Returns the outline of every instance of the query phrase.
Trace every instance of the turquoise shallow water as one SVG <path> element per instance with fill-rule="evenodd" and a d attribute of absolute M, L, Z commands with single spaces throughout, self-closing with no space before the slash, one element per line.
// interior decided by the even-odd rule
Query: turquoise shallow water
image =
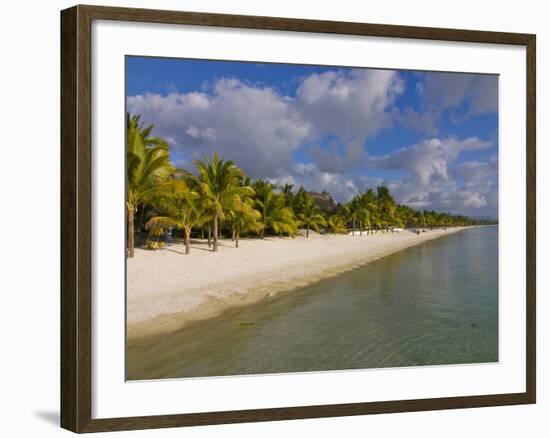
<path fill-rule="evenodd" d="M 263 302 L 229 312 L 217 318 L 191 325 L 173 333 L 144 339 L 129 344 L 127 350 L 127 376 L 128 380 L 289 372 L 494 362 L 498 361 L 498 227 L 481 227 L 466 230 L 409 248 L 354 270 Z"/>

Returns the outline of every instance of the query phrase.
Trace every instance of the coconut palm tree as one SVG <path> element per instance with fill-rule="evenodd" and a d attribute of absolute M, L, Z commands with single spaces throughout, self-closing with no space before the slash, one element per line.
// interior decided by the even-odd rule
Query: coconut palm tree
<path fill-rule="evenodd" d="M 347 233 L 347 229 L 346 227 L 344 218 L 340 215 L 336 214 L 332 214 L 327 220 L 327 226 L 330 232 L 336 234 L 345 234 Z"/>
<path fill-rule="evenodd" d="M 241 233 L 252 232 L 258 232 L 262 229 L 261 216 L 260 212 L 253 208 L 250 202 L 243 202 L 232 210 L 228 215 L 228 222 L 232 229 L 236 248 L 239 248 L 239 241 Z"/>
<path fill-rule="evenodd" d="M 131 116 L 128 113 L 127 118 L 126 172 L 126 201 L 128 234 L 127 251 L 127 257 L 134 257 L 134 215 L 139 206 L 148 202 L 162 189 L 162 182 L 167 180 L 174 170 L 170 162 L 168 144 L 161 138 L 151 136 L 153 125 L 144 128 L 139 115 Z"/>
<path fill-rule="evenodd" d="M 225 219 L 226 213 L 231 210 L 234 204 L 239 202 L 244 198 L 253 195 L 253 190 L 248 186 L 241 184 L 244 176 L 243 172 L 230 160 L 226 161 L 218 157 L 216 152 L 212 158 L 206 156 L 203 161 L 195 159 L 194 164 L 197 171 L 197 175 L 194 180 L 206 209 L 212 215 L 213 235 L 213 251 L 218 251 L 218 238 L 219 234 L 218 229 L 219 221 Z"/>
<path fill-rule="evenodd" d="M 286 206 L 284 198 L 280 195 L 274 192 L 275 186 L 262 180 L 256 180 L 252 186 L 255 192 L 254 201 L 254 207 L 260 212 L 262 225 L 260 237 L 265 238 L 265 230 L 269 228 L 277 234 L 288 234 L 293 237 L 297 234 L 297 225 L 292 208 Z"/>
<path fill-rule="evenodd" d="M 169 207 L 172 212 L 172 217 L 176 219 L 178 228 L 183 229 L 184 233 L 185 254 L 190 254 L 190 239 L 193 228 L 201 226 L 211 218 L 205 208 L 205 204 L 200 198 L 199 193 L 191 189 L 185 180 L 175 180 L 172 190 L 168 199 Z"/>
<path fill-rule="evenodd" d="M 190 254 L 190 238 L 193 228 L 196 227 L 201 226 L 208 218 L 199 199 L 192 199 L 192 198 L 185 201 L 185 207 L 181 211 L 180 215 L 178 215 L 179 222 L 184 231 L 185 254 Z"/>
<path fill-rule="evenodd" d="M 359 223 L 360 236 L 362 236 L 363 231 L 365 227 L 370 228 L 371 224 L 370 219 L 371 219 L 371 215 L 369 209 L 365 206 L 360 205 L 360 206 L 357 212 L 357 219 Z"/>
<path fill-rule="evenodd" d="M 306 227 L 306 238 L 310 237 L 309 236 L 309 232 L 310 228 L 318 232 L 320 231 L 320 227 L 326 226 L 326 222 L 319 208 L 314 204 L 314 203 L 310 196 L 306 201 L 302 207 L 301 212 L 297 216 L 300 224 Z"/>
<path fill-rule="evenodd" d="M 292 205 L 293 210 L 296 215 L 300 213 L 305 204 L 307 203 L 308 199 L 312 199 L 311 197 L 302 186 L 301 186 L 293 196 Z"/>
<path fill-rule="evenodd" d="M 167 216 L 156 216 L 152 218 L 147 222 L 146 227 L 159 227 L 165 229 L 171 226 L 184 230 L 184 242 L 186 255 L 190 253 L 190 238 L 193 228 L 198 227 L 205 223 L 209 218 L 204 209 L 198 193 L 190 189 L 185 180 L 178 179 L 170 181 L 165 187 L 162 194 L 155 202 L 155 207 L 161 211 L 166 212 Z"/>
<path fill-rule="evenodd" d="M 285 206 L 288 207 L 292 207 L 293 205 L 293 201 L 294 197 L 293 188 L 294 186 L 291 184 L 285 184 L 280 187 L 280 192 L 283 197 L 285 201 Z"/>
<path fill-rule="evenodd" d="M 347 207 L 347 220 L 351 223 L 352 227 L 352 236 L 355 236 L 356 226 L 361 209 L 362 208 L 357 197 L 354 197 Z"/>
<path fill-rule="evenodd" d="M 381 221 L 384 227 L 386 228 L 394 223 L 395 221 L 396 204 L 389 190 L 386 186 L 381 186 L 377 188 L 377 204 Z"/>

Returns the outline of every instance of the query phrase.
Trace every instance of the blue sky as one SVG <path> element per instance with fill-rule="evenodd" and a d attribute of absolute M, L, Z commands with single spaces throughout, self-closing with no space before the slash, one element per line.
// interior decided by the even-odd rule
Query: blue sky
<path fill-rule="evenodd" d="M 170 141 L 172 159 L 178 166 L 189 167 L 191 161 L 216 151 L 225 158 L 233 160 L 252 177 L 268 179 L 278 184 L 289 183 L 315 191 L 328 190 L 337 201 L 345 202 L 358 192 L 382 184 L 388 185 L 398 201 L 419 209 L 433 209 L 477 216 L 497 217 L 498 205 L 498 76 L 339 67 L 137 57 L 126 57 L 127 110 L 140 115 L 145 123 L 156 125 L 153 133 Z"/>

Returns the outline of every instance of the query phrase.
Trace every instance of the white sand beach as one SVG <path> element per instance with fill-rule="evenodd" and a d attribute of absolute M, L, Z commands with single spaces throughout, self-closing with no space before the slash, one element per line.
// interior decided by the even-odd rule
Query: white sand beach
<path fill-rule="evenodd" d="M 310 232 L 310 237 L 282 238 L 277 237 L 240 239 L 240 248 L 235 248 L 231 239 L 222 239 L 217 253 L 209 250 L 205 240 L 192 239 L 190 255 L 184 255 L 183 243 L 174 243 L 164 249 L 153 251 L 136 248 L 135 257 L 127 260 L 127 320 L 129 337 L 141 336 L 152 332 L 175 329 L 191 321 L 213 317 L 233 306 L 249 304 L 283 291 L 288 291 L 323 278 L 329 277 L 417 244 L 463 230 L 463 226 L 444 230 L 429 230 L 418 235 L 408 230 L 397 233 L 377 233 L 373 235 L 321 235 Z"/>

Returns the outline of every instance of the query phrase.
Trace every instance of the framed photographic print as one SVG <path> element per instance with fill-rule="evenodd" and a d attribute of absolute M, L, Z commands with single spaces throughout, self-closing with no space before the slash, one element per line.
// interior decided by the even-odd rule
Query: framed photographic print
<path fill-rule="evenodd" d="M 61 218 L 61 426 L 76 433 L 535 403 L 535 35 L 525 34 L 87 6 L 76 6 L 61 12 Z"/>

